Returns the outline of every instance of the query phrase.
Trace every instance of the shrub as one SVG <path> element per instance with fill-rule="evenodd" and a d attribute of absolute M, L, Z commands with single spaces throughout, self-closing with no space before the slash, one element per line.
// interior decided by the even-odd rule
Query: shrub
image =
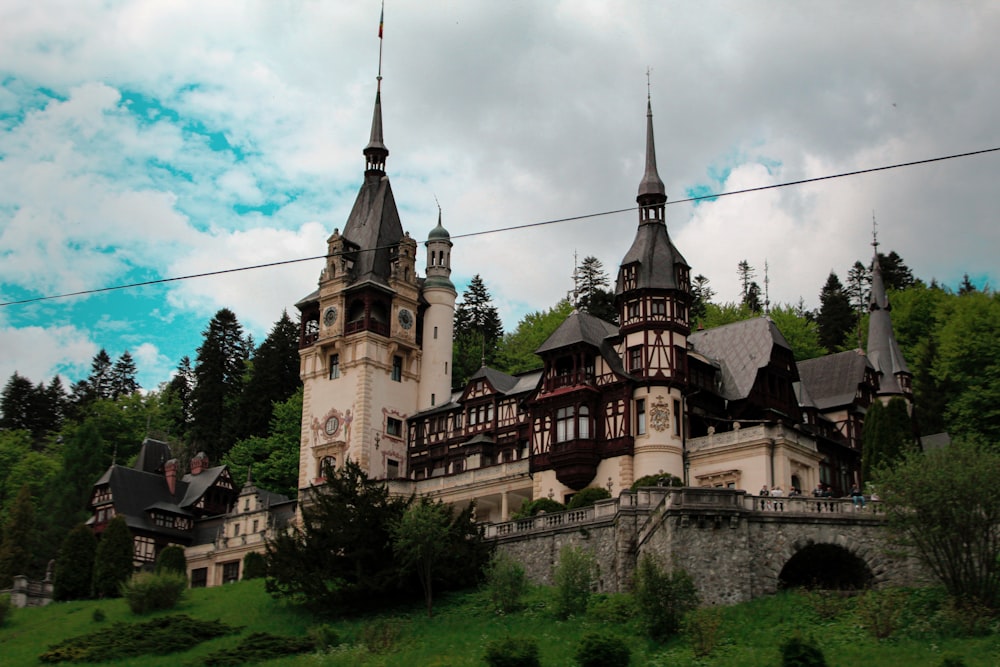
<path fill-rule="evenodd" d="M 948 655 L 943 657 L 941 662 L 939 663 L 939 667 L 967 667 L 964 661 L 960 656 Z"/>
<path fill-rule="evenodd" d="M 574 656 L 579 667 L 628 667 L 630 660 L 630 651 L 625 641 L 618 637 L 603 633 L 588 633 L 582 637 Z"/>
<path fill-rule="evenodd" d="M 680 628 L 684 615 L 698 605 L 698 595 L 690 576 L 683 569 L 676 567 L 668 574 L 651 555 L 647 554 L 641 558 L 635 573 L 635 598 L 640 618 L 648 635 L 656 641 L 663 641 L 677 634 Z"/>
<path fill-rule="evenodd" d="M 55 569 L 54 598 L 60 600 L 86 599 L 92 596 L 94 564 L 97 547 L 97 540 L 92 529 L 84 524 L 80 524 L 71 530 L 63 540 L 56 561 Z"/>
<path fill-rule="evenodd" d="M 636 608 L 631 595 L 622 593 L 623 594 L 600 594 L 592 595 L 588 605 L 588 616 L 594 619 L 605 623 L 622 624 L 631 621 L 636 615 Z"/>
<path fill-rule="evenodd" d="M 0 597 L 0 626 L 3 626 L 12 609 L 10 598 L 10 594 L 2 594 Z"/>
<path fill-rule="evenodd" d="M 307 635 L 313 643 L 316 649 L 322 651 L 339 646 L 341 642 L 339 635 L 333 627 L 327 624 L 322 624 L 308 628 Z"/>
<path fill-rule="evenodd" d="M 993 612 L 975 600 L 958 600 L 950 597 L 934 616 L 934 625 L 939 635 L 950 637 L 972 637 L 989 635 L 992 631 L 994 621 Z"/>
<path fill-rule="evenodd" d="M 905 606 L 906 598 L 904 592 L 895 588 L 878 591 L 868 591 L 857 600 L 857 612 L 862 627 L 872 636 L 878 639 L 884 639 L 890 637 L 900 626 L 900 622 Z"/>
<path fill-rule="evenodd" d="M 555 594 L 555 612 L 558 617 L 564 619 L 574 615 L 585 614 L 596 576 L 596 562 L 592 554 L 578 547 L 564 546 L 560 553 L 560 559 L 554 574 Z"/>
<path fill-rule="evenodd" d="M 607 489 L 599 487 L 590 487 L 582 490 L 574 494 L 565 509 L 575 509 L 592 506 L 597 501 L 606 499 L 611 497 L 610 493 Z"/>
<path fill-rule="evenodd" d="M 93 579 L 94 595 L 99 598 L 119 596 L 122 584 L 128 580 L 133 571 L 133 542 L 124 515 L 117 515 L 109 523 L 99 541 L 95 557 Z"/>
<path fill-rule="evenodd" d="M 164 548 L 157 557 L 155 567 L 155 573 L 174 572 L 186 576 L 187 570 L 187 563 L 183 547 L 175 545 L 171 545 Z"/>
<path fill-rule="evenodd" d="M 266 559 L 262 554 L 255 552 L 248 552 L 243 559 L 243 580 L 247 580 L 259 578 L 264 578 L 266 575 Z"/>
<path fill-rule="evenodd" d="M 399 621 L 388 619 L 379 619 L 364 626 L 361 632 L 361 643 L 372 653 L 381 653 L 389 651 L 396 644 L 403 633 L 403 627 Z"/>
<path fill-rule="evenodd" d="M 297 637 L 287 637 L 272 635 L 268 633 L 256 632 L 245 637 L 235 648 L 218 650 L 209 654 L 204 661 L 205 665 L 215 667 L 237 667 L 251 663 L 282 657 L 288 655 L 309 652 L 313 650 L 313 643 L 310 639 Z"/>
<path fill-rule="evenodd" d="M 509 613 L 519 608 L 521 599 L 527 589 L 528 582 L 523 566 L 506 553 L 497 551 L 486 568 L 486 586 L 494 611 L 501 613 Z"/>
<path fill-rule="evenodd" d="M 631 485 L 630 490 L 634 492 L 639 488 L 644 487 L 683 487 L 683 482 L 680 478 L 668 473 L 660 473 L 662 474 L 649 475 L 639 478 Z"/>
<path fill-rule="evenodd" d="M 187 581 L 184 575 L 173 572 L 158 573 L 137 573 L 121 587 L 121 594 L 126 600 L 131 611 L 136 614 L 143 614 L 160 610 L 172 609 L 181 599 L 187 588 Z"/>
<path fill-rule="evenodd" d="M 795 635 L 784 642 L 780 648 L 782 659 L 782 667 L 826 667 L 827 663 L 821 649 L 813 638 L 804 638 L 799 635 Z"/>
<path fill-rule="evenodd" d="M 103 623 L 106 619 L 106 615 L 104 611 L 100 608 L 95 608 L 92 613 L 92 618 L 93 622 L 98 623 Z"/>
<path fill-rule="evenodd" d="M 722 621 L 722 614 L 719 608 L 703 608 L 695 610 L 688 614 L 683 623 L 684 632 L 696 657 L 706 657 L 710 655 L 718 643 L 719 628 Z"/>
<path fill-rule="evenodd" d="M 489 667 L 540 667 L 538 644 L 533 639 L 523 638 L 508 638 L 496 640 L 486 643 L 484 659 Z"/>
<path fill-rule="evenodd" d="M 546 497 L 542 497 L 535 500 L 523 503 L 520 508 L 511 518 L 516 520 L 531 517 L 536 515 L 540 512 L 557 512 L 567 509 L 565 505 L 552 499 Z"/>

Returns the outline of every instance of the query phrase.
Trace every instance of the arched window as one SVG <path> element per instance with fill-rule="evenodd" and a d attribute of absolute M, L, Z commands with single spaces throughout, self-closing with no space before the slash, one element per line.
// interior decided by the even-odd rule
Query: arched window
<path fill-rule="evenodd" d="M 577 417 L 577 437 L 580 439 L 588 439 L 591 437 L 590 430 L 590 424 L 589 409 L 587 405 L 583 405 L 578 408 Z"/>

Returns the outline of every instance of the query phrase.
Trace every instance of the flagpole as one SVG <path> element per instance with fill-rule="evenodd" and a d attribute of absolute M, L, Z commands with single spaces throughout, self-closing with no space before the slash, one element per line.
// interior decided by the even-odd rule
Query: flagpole
<path fill-rule="evenodd" d="M 383 32 L 384 18 L 384 0 L 382 0 L 379 29 L 378 31 L 379 43 L 379 57 L 377 81 L 377 91 L 380 92 L 380 89 L 382 77 L 381 73 L 382 61 Z"/>

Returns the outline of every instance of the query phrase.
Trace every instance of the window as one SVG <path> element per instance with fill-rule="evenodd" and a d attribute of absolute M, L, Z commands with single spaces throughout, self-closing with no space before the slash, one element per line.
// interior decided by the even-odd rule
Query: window
<path fill-rule="evenodd" d="M 431 406 L 434 406 L 436 403 L 435 399 L 435 395 L 433 392 L 431 395 Z"/>
<path fill-rule="evenodd" d="M 638 435 L 642 435 L 646 433 L 646 422 L 645 399 L 638 399 L 636 402 L 636 432 Z"/>
<path fill-rule="evenodd" d="M 237 522 L 234 526 L 234 537 L 238 537 L 240 535 L 241 529 L 241 524 Z"/>
<path fill-rule="evenodd" d="M 651 303 L 651 315 L 663 317 L 666 313 L 666 305 L 664 300 L 660 299 L 654 299 Z"/>
<path fill-rule="evenodd" d="M 627 315 L 628 319 L 634 319 L 639 317 L 640 311 L 639 303 L 636 301 L 628 303 L 627 310 Z"/>
<path fill-rule="evenodd" d="M 222 565 L 223 573 L 223 583 L 232 583 L 239 580 L 239 567 L 240 563 L 238 560 L 225 563 Z"/>
<path fill-rule="evenodd" d="M 245 512 L 250 510 L 250 499 L 248 496 L 245 500 L 244 506 L 244 510 Z"/>
<path fill-rule="evenodd" d="M 577 414 L 577 437 L 580 439 L 590 439 L 590 431 L 589 408 L 585 405 L 579 407 Z"/>
<path fill-rule="evenodd" d="M 642 345 L 638 346 L 635 346 L 628 349 L 628 368 L 629 372 L 634 372 L 642 369 Z"/>
<path fill-rule="evenodd" d="M 569 407 L 557 409 L 556 416 L 556 443 L 565 442 L 572 439 L 572 432 L 573 410 Z"/>
<path fill-rule="evenodd" d="M 401 382 L 402 376 L 402 357 L 398 356 L 394 356 L 392 363 L 391 379 L 397 382 Z"/>
<path fill-rule="evenodd" d="M 340 377 L 339 360 L 339 354 L 334 354 L 329 356 L 329 379 L 336 379 Z"/>
<path fill-rule="evenodd" d="M 332 474 L 336 467 L 336 459 L 332 456 L 324 456 L 320 462 L 319 476 L 325 479 L 327 477 Z"/>
<path fill-rule="evenodd" d="M 386 430 L 387 434 L 394 437 L 402 437 L 402 421 L 392 417 L 387 417 Z"/>
<path fill-rule="evenodd" d="M 464 461 L 459 460 L 453 462 L 451 471 L 454 475 L 454 473 L 460 473 L 464 471 Z"/>
<path fill-rule="evenodd" d="M 207 568 L 196 568 L 191 571 L 191 588 L 207 587 Z"/>
<path fill-rule="evenodd" d="M 387 459 L 386 463 L 387 469 L 386 477 L 389 479 L 395 479 L 399 477 L 399 461 L 392 459 Z"/>
<path fill-rule="evenodd" d="M 436 340 L 438 337 L 438 328 L 436 325 L 433 329 L 433 338 Z"/>
<path fill-rule="evenodd" d="M 253 533 L 257 533 L 259 528 L 259 520 L 255 519 L 253 521 L 252 527 L 252 531 Z"/>
<path fill-rule="evenodd" d="M 674 400 L 673 402 L 674 418 L 673 422 L 674 426 L 674 435 L 680 436 L 680 423 L 681 405 L 679 400 Z"/>

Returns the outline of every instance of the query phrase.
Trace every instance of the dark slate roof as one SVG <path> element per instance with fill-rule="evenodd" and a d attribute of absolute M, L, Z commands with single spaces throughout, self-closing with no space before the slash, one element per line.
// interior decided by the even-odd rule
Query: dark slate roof
<path fill-rule="evenodd" d="M 188 533 L 155 525 L 146 514 L 148 509 L 157 508 L 177 514 L 186 515 L 188 514 L 176 504 L 175 498 L 183 494 L 187 485 L 178 481 L 176 497 L 170 495 L 165 476 L 118 465 L 112 465 L 97 483 L 100 484 L 109 483 L 112 491 L 112 501 L 116 514 L 125 516 L 127 525 L 132 529 L 154 532 L 186 539 Z"/>
<path fill-rule="evenodd" d="M 483 365 L 477 372 L 470 377 L 470 381 L 478 379 L 486 379 L 493 388 L 498 392 L 502 394 L 508 394 L 518 383 L 518 379 L 514 377 Z"/>
<path fill-rule="evenodd" d="M 181 484 L 185 486 L 185 491 L 179 503 L 180 507 L 189 507 L 194 505 L 215 482 L 221 475 L 227 471 L 227 467 L 223 465 L 203 470 L 199 475 L 186 474 L 178 485 L 178 492 L 181 488 Z"/>
<path fill-rule="evenodd" d="M 319 288 L 318 288 L 312 292 L 298 301 L 294 304 L 299 310 L 303 310 L 303 307 L 313 303 L 317 302 L 319 298 Z"/>
<path fill-rule="evenodd" d="M 748 397 L 755 382 L 759 370 L 770 363 L 773 347 L 779 346 L 790 350 L 790 346 L 775 324 L 769 318 L 759 317 L 710 329 L 694 332 L 688 338 L 689 345 L 697 352 L 716 363 L 720 369 L 722 377 L 721 395 L 728 400 L 739 400 Z"/>
<path fill-rule="evenodd" d="M 871 368 L 868 358 L 858 349 L 834 354 L 797 363 L 798 370 L 801 381 L 816 407 L 822 410 L 848 405 L 854 401 L 860 384 L 864 382 L 866 369 Z"/>
<path fill-rule="evenodd" d="M 585 312 L 574 310 L 563 322 L 542 344 L 534 353 L 538 354 L 580 343 L 585 343 L 597 348 L 600 348 L 605 339 L 618 334 L 618 328 L 612 324 Z"/>
<path fill-rule="evenodd" d="M 404 236 L 397 208 L 388 178 L 378 172 L 368 172 L 365 177 L 343 232 L 343 238 L 359 247 L 352 271 L 352 284 L 371 282 L 387 287 L 391 271 L 392 252 Z"/>
<path fill-rule="evenodd" d="M 621 261 L 622 266 L 638 262 L 636 289 L 679 289 L 676 277 L 676 265 L 688 266 L 686 261 L 670 240 L 665 224 L 659 221 L 640 224 L 632 245 Z M 622 295 L 624 289 L 619 276 L 615 291 L 615 295 Z"/>
<path fill-rule="evenodd" d="M 895 395 L 904 393 L 897 380 L 897 374 L 909 374 L 909 370 L 893 331 L 890 312 L 891 308 L 885 288 L 877 256 L 873 262 L 872 282 L 869 308 L 870 312 L 867 353 L 872 365 L 880 375 L 879 395 Z"/>
<path fill-rule="evenodd" d="M 138 457 L 133 467 L 138 470 L 150 473 L 160 472 L 165 462 L 173 458 L 169 445 L 165 442 L 159 441 L 147 437 L 142 443 Z"/>

